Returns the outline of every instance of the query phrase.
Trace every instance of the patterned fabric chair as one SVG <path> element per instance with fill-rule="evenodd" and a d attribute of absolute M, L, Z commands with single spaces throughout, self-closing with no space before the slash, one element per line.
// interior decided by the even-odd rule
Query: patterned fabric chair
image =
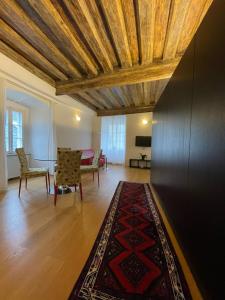
<path fill-rule="evenodd" d="M 27 189 L 27 179 L 30 178 L 36 177 L 45 176 L 47 193 L 50 192 L 50 181 L 49 170 L 46 168 L 29 168 L 27 158 L 25 153 L 24 148 L 17 148 L 16 150 L 17 156 L 18 156 L 21 168 L 20 167 L 20 172 L 19 191 L 19 196 L 20 198 L 22 180 L 25 179 L 25 185 Z"/>
<path fill-rule="evenodd" d="M 80 196 L 82 201 L 83 197 L 82 192 L 81 173 L 80 168 L 81 158 L 81 154 L 83 154 L 79 151 L 68 151 L 64 150 L 60 151 L 60 149 L 57 153 L 57 170 L 55 174 L 54 189 L 54 204 L 56 205 L 58 189 L 58 186 L 75 186 L 75 191 L 76 189 L 76 185 L 79 185 L 80 191 Z"/>
<path fill-rule="evenodd" d="M 94 180 L 94 175 L 96 171 L 98 175 L 98 187 L 99 185 L 99 160 L 101 156 L 102 152 L 102 150 L 98 150 L 96 151 L 95 152 L 94 157 L 91 165 L 83 165 L 80 167 L 81 171 L 81 174 L 90 173 L 94 174 L 93 175 L 93 182 Z"/>
<path fill-rule="evenodd" d="M 73 150 L 69 147 L 57 147 L 57 151 L 70 151 Z M 57 163 L 55 163 L 54 168 L 56 172 L 57 167 Z"/>

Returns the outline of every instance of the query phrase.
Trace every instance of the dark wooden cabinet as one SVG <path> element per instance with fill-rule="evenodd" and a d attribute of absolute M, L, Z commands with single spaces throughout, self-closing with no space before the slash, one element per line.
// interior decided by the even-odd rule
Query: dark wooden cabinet
<path fill-rule="evenodd" d="M 129 162 L 129 167 L 132 168 L 150 169 L 151 167 L 151 160 L 134 159 L 130 159 Z"/>
<path fill-rule="evenodd" d="M 166 89 L 160 99 L 154 112 L 152 148 L 152 158 L 151 179 L 160 197 L 161 203 L 173 227 L 185 255 L 205 299 L 225 299 L 225 277 L 224 273 L 225 265 L 225 54 L 225 28 L 224 24 L 225 6 L 225 1 L 214 0 L 195 37 L 182 59 Z"/>

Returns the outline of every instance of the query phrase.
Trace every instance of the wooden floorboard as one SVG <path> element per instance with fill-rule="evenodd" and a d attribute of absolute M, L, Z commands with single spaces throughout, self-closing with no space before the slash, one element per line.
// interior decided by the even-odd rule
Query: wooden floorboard
<path fill-rule="evenodd" d="M 62 300 L 67 299 L 81 271 L 93 245 L 119 180 L 124 180 L 136 182 L 149 182 L 150 174 L 149 170 L 133 169 L 116 166 L 110 166 L 108 170 L 100 170 L 100 188 L 98 188 L 97 179 L 93 183 L 92 175 L 86 174 L 83 178 L 83 185 L 84 201 L 80 201 L 79 192 L 65 195 L 58 197 L 57 207 L 53 206 L 53 196 L 46 195 L 44 178 L 31 179 L 28 183 L 28 191 L 23 187 L 20 200 L 18 196 L 18 180 L 10 181 L 7 193 L 0 195 L 0 299 L 34 300 L 38 299 L 51 300 Z"/>

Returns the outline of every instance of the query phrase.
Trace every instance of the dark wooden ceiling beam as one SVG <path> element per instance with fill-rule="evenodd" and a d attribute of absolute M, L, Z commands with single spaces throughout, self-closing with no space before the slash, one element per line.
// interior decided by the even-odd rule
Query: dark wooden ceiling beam
<path fill-rule="evenodd" d="M 94 17 L 89 9 L 88 2 L 85 0 L 77 0 L 73 2 L 71 1 L 64 1 L 65 4 L 72 17 L 77 24 L 85 38 L 95 55 L 98 61 L 102 68 L 104 72 L 109 72 L 113 70 L 113 65 L 108 54 L 107 49 L 104 44 L 104 40 L 102 40 L 99 28 L 97 27 L 95 22 Z"/>
<path fill-rule="evenodd" d="M 114 93 L 111 88 L 105 88 L 107 89 L 103 89 L 102 91 L 111 101 L 112 102 L 114 103 L 116 107 L 121 107 L 121 102 L 118 96 L 114 94 Z"/>
<path fill-rule="evenodd" d="M 96 91 L 98 91 L 98 92 L 105 101 L 108 101 L 109 105 L 110 104 L 112 108 L 120 106 L 118 102 L 115 99 L 115 97 L 114 99 L 109 91 L 109 89 L 100 89 Z"/>
<path fill-rule="evenodd" d="M 86 96 L 87 94 L 93 102 L 94 103 L 99 106 L 97 107 L 101 109 L 106 109 L 110 107 L 106 104 L 105 103 L 105 102 L 101 100 L 103 99 L 100 99 L 98 95 L 95 94 L 95 91 L 90 91 L 92 92 L 85 92 Z"/>
<path fill-rule="evenodd" d="M 139 106 L 140 105 L 140 101 L 137 89 L 137 84 L 133 84 L 135 85 L 131 85 L 127 86 L 128 89 L 131 97 L 135 106 Z"/>
<path fill-rule="evenodd" d="M 82 104 L 86 106 L 92 110 L 97 111 L 97 107 L 93 104 L 88 101 L 80 95 L 78 94 L 73 94 L 75 95 L 71 95 L 71 99 L 72 98 Z"/>
<path fill-rule="evenodd" d="M 167 30 L 167 26 L 169 18 L 170 13 L 171 1 L 173 0 L 169 0 L 163 1 L 165 0 L 159 0 L 161 1 L 156 1 L 156 5 L 155 10 L 156 8 L 155 19 L 154 34 L 153 55 L 155 59 L 162 59 L 165 41 Z"/>
<path fill-rule="evenodd" d="M 150 95 L 149 104 L 155 104 L 156 102 L 156 94 L 159 89 L 161 85 L 161 81 L 157 81 L 159 82 L 151 82 L 150 85 Z"/>
<path fill-rule="evenodd" d="M 54 80 L 44 72 L 35 66 L 29 61 L 2 41 L 0 39 L 0 52 L 4 54 L 11 59 L 23 67 L 30 72 L 38 77 L 48 83 L 52 86 L 55 86 L 55 80 Z"/>
<path fill-rule="evenodd" d="M 58 68 L 66 74 L 72 77 L 77 78 L 82 76 L 77 69 L 59 50 L 48 38 L 32 20 L 26 14 L 22 8 L 18 5 L 17 1 L 13 0 L 7 1 L 9 0 L 1 0 L 0 9 L 0 17 L 13 28 L 23 37 L 35 48 Z"/>
<path fill-rule="evenodd" d="M 127 67 L 131 67 L 132 65 L 132 60 L 129 46 L 125 23 L 122 6 L 121 1 L 122 0 L 115 0 L 111 1 L 107 0 L 100 0 L 101 5 L 103 10 L 114 41 L 118 55 L 120 60 L 121 66 L 125 68 Z"/>
<path fill-rule="evenodd" d="M 98 28 L 98 32 L 103 43 L 112 62 L 113 66 L 118 66 L 118 62 L 119 63 L 116 57 L 116 55 L 113 48 L 114 46 L 111 42 L 110 37 L 107 32 L 107 29 L 104 23 L 104 21 L 101 14 L 99 9 L 100 5 L 100 1 L 86 0 L 85 1 L 87 4 L 90 12 L 93 18 L 97 28 Z"/>
<path fill-rule="evenodd" d="M 113 92 L 118 99 L 119 97 L 119 100 L 121 104 L 124 108 L 124 106 L 129 106 L 129 103 L 128 103 L 124 93 L 122 91 L 120 87 L 115 87 L 110 89 L 114 91 Z"/>
<path fill-rule="evenodd" d="M 123 11 L 126 28 L 128 41 L 133 65 L 137 65 L 139 62 L 139 56 L 138 43 L 137 32 L 136 23 L 135 12 L 134 1 L 132 0 L 121 0 Z"/>
<path fill-rule="evenodd" d="M 98 93 L 102 100 L 106 102 L 104 103 L 109 103 L 107 104 L 111 107 L 109 108 L 114 108 L 115 106 L 113 102 L 110 98 L 105 96 L 105 94 L 100 91 L 102 90 L 95 90 L 96 93 Z"/>
<path fill-rule="evenodd" d="M 27 0 L 32 7 L 39 15 L 42 19 L 48 26 L 52 30 L 57 33 L 57 35 L 64 47 L 68 49 L 74 57 L 74 58 L 84 69 L 86 73 L 89 73 L 94 75 L 98 74 L 97 66 L 95 64 L 92 58 L 86 49 L 77 35 L 72 34 L 68 26 L 63 20 L 61 16 L 55 7 L 50 0 L 38 0 L 40 1 L 32 0 Z"/>
<path fill-rule="evenodd" d="M 112 108 L 113 107 L 110 101 L 107 100 L 109 99 L 107 99 L 102 95 L 100 94 L 98 90 L 92 90 L 89 94 L 92 98 L 98 102 L 100 102 L 105 107 L 108 109 Z"/>
<path fill-rule="evenodd" d="M 100 116 L 104 116 L 119 115 L 132 114 L 137 113 L 152 112 L 154 108 L 154 105 L 149 105 L 149 106 L 131 107 L 118 108 L 105 110 L 97 110 L 97 115 Z"/>
<path fill-rule="evenodd" d="M 144 105 L 144 93 L 142 83 L 138 83 L 137 85 L 136 83 L 136 87 L 139 100 L 139 105 Z"/>
<path fill-rule="evenodd" d="M 164 49 L 163 55 L 163 59 L 169 59 L 174 58 L 176 54 L 180 36 L 183 26 L 186 15 L 191 1 L 183 0 L 178 0 L 176 1 L 172 1 L 171 5 L 169 21 L 168 22 L 167 32 Z"/>
<path fill-rule="evenodd" d="M 130 96 L 129 93 L 128 88 L 127 90 L 127 86 L 123 86 L 119 87 L 121 91 L 124 96 L 126 102 L 126 106 L 132 106 L 134 105 L 133 101 Z"/>
<path fill-rule="evenodd" d="M 184 25 L 181 32 L 177 49 L 177 53 L 183 54 L 188 46 L 192 38 L 196 32 L 201 22 L 213 1 L 214 0 L 200 0 L 196 1 L 191 1 L 184 23 Z"/>
<path fill-rule="evenodd" d="M 149 96 L 150 92 L 150 83 L 146 82 L 144 83 L 142 83 L 143 91 L 144 104 L 147 105 L 148 105 L 150 101 L 149 102 L 150 94 Z"/>
<path fill-rule="evenodd" d="M 24 39 L 6 23 L 1 19 L 0 20 L 0 37 L 5 43 L 9 45 L 13 48 L 12 45 L 15 45 L 15 50 L 18 50 L 26 59 L 26 57 L 30 59 L 31 63 L 32 63 L 38 67 L 44 72 L 52 77 L 56 80 L 59 79 L 63 80 L 68 79 L 66 75 L 59 70 L 50 62 L 34 48 Z"/>
<path fill-rule="evenodd" d="M 146 65 L 125 69 L 118 70 L 108 74 L 103 74 L 92 78 L 80 80 L 76 80 L 60 81 L 56 83 L 56 95 L 71 94 L 91 89 L 95 89 L 99 88 L 108 87 L 127 85 L 143 82 L 159 80 L 171 77 L 180 59 L 174 59 L 174 60 L 161 63 L 154 63 L 150 65 Z"/>
<path fill-rule="evenodd" d="M 140 1 L 136 1 L 137 19 L 139 46 L 140 60 L 141 64 L 149 64 L 153 62 L 154 37 L 155 12 L 155 8 L 156 2 L 155 0 L 148 1 L 150 0 L 142 0 Z"/>
<path fill-rule="evenodd" d="M 80 92 L 79 95 L 89 103 L 92 105 L 93 105 L 98 109 L 105 109 L 104 105 L 98 101 L 95 100 L 89 93 L 85 92 Z"/>

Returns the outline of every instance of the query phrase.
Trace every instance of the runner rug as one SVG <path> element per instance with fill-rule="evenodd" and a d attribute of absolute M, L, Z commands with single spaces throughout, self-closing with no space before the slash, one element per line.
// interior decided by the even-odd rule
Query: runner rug
<path fill-rule="evenodd" d="M 127 182 L 120 182 L 115 193 L 91 253 L 81 274 L 69 298 L 70 300 L 79 299 L 105 300 L 112 299 L 163 299 L 167 300 L 174 299 L 191 299 L 189 291 L 175 253 L 153 198 L 148 184 L 133 183 Z"/>

